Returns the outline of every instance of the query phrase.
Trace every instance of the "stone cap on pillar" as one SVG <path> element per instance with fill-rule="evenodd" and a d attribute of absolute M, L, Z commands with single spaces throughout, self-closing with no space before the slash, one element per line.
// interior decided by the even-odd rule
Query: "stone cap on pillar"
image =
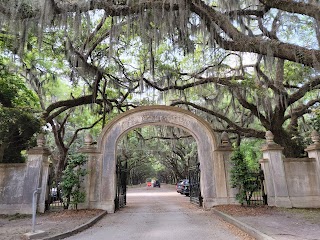
<path fill-rule="evenodd" d="M 232 145 L 231 145 L 229 137 L 227 132 L 223 131 L 225 132 L 222 132 L 220 139 L 220 143 L 217 149 L 217 150 L 228 151 L 232 151 Z"/>
<path fill-rule="evenodd" d="M 221 145 L 224 146 L 229 146 L 231 145 L 230 142 L 229 136 L 228 136 L 227 132 L 223 131 L 225 132 L 222 132 L 221 137 Z"/>
<path fill-rule="evenodd" d="M 38 134 L 36 142 L 37 142 L 37 146 L 33 148 L 28 150 L 27 153 L 29 155 L 50 155 L 51 153 L 47 147 L 46 146 L 46 139 L 44 134 L 43 133 L 39 133 L 41 134 Z"/>
<path fill-rule="evenodd" d="M 266 140 L 266 144 L 261 147 L 262 151 L 271 150 L 281 150 L 281 152 L 284 148 L 278 144 L 274 142 L 274 136 L 272 132 L 271 131 L 267 131 L 265 135 Z"/>
<path fill-rule="evenodd" d="M 306 148 L 305 151 L 316 150 L 320 150 L 320 137 L 319 133 L 315 130 L 314 129 L 311 133 L 311 139 L 313 143 Z"/>
<path fill-rule="evenodd" d="M 78 152 L 85 153 L 97 153 L 97 148 L 92 144 L 94 144 L 92 135 L 90 134 L 86 134 L 88 135 L 85 135 L 84 142 L 84 146 L 78 150 L 80 151 Z"/>

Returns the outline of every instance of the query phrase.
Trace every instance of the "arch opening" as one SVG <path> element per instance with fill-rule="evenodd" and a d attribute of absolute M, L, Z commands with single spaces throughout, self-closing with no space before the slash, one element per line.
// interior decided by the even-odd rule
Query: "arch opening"
<path fill-rule="evenodd" d="M 146 178 L 152 178 L 160 180 L 167 183 L 176 183 L 179 179 L 187 178 L 189 166 L 195 166 L 198 158 L 197 144 L 193 136 L 188 132 L 180 128 L 164 125 L 148 125 L 141 128 L 136 128 L 120 136 L 116 149 L 117 159 L 120 163 L 128 162 L 128 171 L 130 171 L 128 178 L 128 185 L 136 185 L 145 182 Z"/>
<path fill-rule="evenodd" d="M 199 169 L 198 158 L 197 144 L 193 136 L 188 132 L 180 128 L 164 125 L 148 125 L 141 128 L 136 128 L 122 135 L 117 146 L 117 184 L 116 207 L 118 208 L 130 204 L 130 198 L 126 198 L 127 186 L 135 186 L 139 188 L 139 191 L 144 190 L 154 190 L 155 192 L 160 191 L 160 185 L 173 190 L 172 186 L 183 179 L 191 179 L 190 184 L 186 182 L 186 188 L 179 188 L 178 192 L 189 197 L 191 202 L 201 205 L 201 193 L 199 187 L 199 177 L 195 178 L 196 169 Z M 159 191 L 158 189 L 154 187 L 159 187 Z"/>

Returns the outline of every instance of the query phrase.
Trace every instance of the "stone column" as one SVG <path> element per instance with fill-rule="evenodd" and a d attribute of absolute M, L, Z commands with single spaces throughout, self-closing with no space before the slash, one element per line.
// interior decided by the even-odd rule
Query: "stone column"
<path fill-rule="evenodd" d="M 277 144 L 273 141 L 274 137 L 271 131 L 266 131 L 266 144 L 262 148 L 263 155 L 263 159 L 261 162 L 262 168 L 264 171 L 267 190 L 268 201 L 268 205 L 273 206 L 289 208 L 292 208 L 292 204 L 289 197 L 288 188 L 286 180 L 284 165 L 282 153 L 283 147 Z"/>
<path fill-rule="evenodd" d="M 318 132 L 314 130 L 311 134 L 311 138 L 313 142 L 310 146 L 308 146 L 305 150 L 308 154 L 309 158 L 314 158 L 316 162 L 317 173 L 319 181 L 320 183 L 320 137 Z"/>
<path fill-rule="evenodd" d="M 98 203 L 99 199 L 99 194 L 97 190 L 97 188 L 99 184 L 99 178 L 98 180 L 99 172 L 99 166 L 97 162 L 97 149 L 93 144 L 93 140 L 92 135 L 88 134 L 85 136 L 84 143 L 84 147 L 83 147 L 78 151 L 85 154 L 86 154 L 88 159 L 84 167 L 85 168 L 86 168 L 88 172 L 86 176 L 84 177 L 83 186 L 85 189 L 86 196 L 85 200 L 86 199 L 84 203 L 79 204 L 79 208 L 82 209 L 87 209 L 96 208 L 96 204 Z"/>
<path fill-rule="evenodd" d="M 214 160 L 214 164 L 215 174 L 214 172 L 217 197 L 216 202 L 218 204 L 236 204 L 237 202 L 235 198 L 237 190 L 231 187 L 230 180 L 230 171 L 231 169 L 230 158 L 233 151 L 228 135 L 225 131 L 221 135 L 221 139 L 220 144 L 216 151 L 216 157 Z"/>
<path fill-rule="evenodd" d="M 41 188 L 41 192 L 38 198 L 38 203 L 37 208 L 38 212 L 43 213 L 45 210 L 45 203 L 48 192 L 48 187 L 49 163 L 48 159 L 50 152 L 45 145 L 45 137 L 43 134 L 39 134 L 37 138 L 37 146 L 27 151 L 28 156 L 26 173 L 24 187 L 24 196 L 27 196 L 28 201 L 32 202 L 32 197 L 33 193 L 37 188 Z"/>

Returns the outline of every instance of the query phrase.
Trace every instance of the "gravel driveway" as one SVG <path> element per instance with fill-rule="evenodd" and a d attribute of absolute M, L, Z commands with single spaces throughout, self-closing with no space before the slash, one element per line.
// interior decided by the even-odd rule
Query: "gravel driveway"
<path fill-rule="evenodd" d="M 198 240 L 226 239 L 230 240 L 235 239 L 252 239 L 244 233 L 232 226 L 222 221 L 209 211 L 205 211 L 189 202 L 189 198 L 176 193 L 173 186 L 164 185 L 160 188 L 147 187 L 135 188 L 129 188 L 127 195 L 127 206 L 114 214 L 109 214 L 91 228 L 68 239 L 80 240 L 99 239 L 136 240 L 158 239 L 165 240 Z"/>

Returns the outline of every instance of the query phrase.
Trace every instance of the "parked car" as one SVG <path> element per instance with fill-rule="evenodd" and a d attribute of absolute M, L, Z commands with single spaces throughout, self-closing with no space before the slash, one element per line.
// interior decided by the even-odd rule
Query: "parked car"
<path fill-rule="evenodd" d="M 149 177 L 146 181 L 147 187 L 151 187 L 152 185 L 152 179 L 150 178 Z"/>
<path fill-rule="evenodd" d="M 189 196 L 190 192 L 190 187 L 189 180 L 187 180 L 183 182 L 180 193 L 184 195 Z"/>
<path fill-rule="evenodd" d="M 188 179 L 182 179 L 184 180 L 180 180 L 176 185 L 176 191 L 179 193 L 181 193 L 183 185 L 185 181 L 188 181 Z"/>
<path fill-rule="evenodd" d="M 153 187 L 159 187 L 160 189 L 160 182 L 161 181 L 157 180 L 153 182 Z"/>

